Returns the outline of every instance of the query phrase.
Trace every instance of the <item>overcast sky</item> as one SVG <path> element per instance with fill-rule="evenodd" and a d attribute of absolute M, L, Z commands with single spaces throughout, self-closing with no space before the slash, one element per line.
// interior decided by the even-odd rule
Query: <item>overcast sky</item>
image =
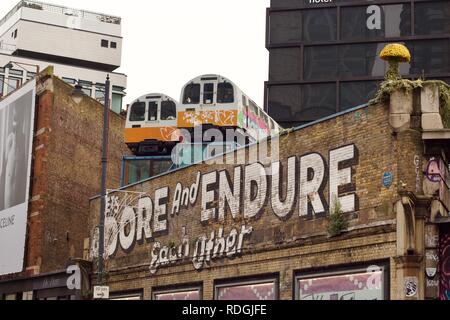
<path fill-rule="evenodd" d="M 141 95 L 153 92 L 161 92 L 179 100 L 182 86 L 196 76 L 208 73 L 217 73 L 229 78 L 261 106 L 263 102 L 264 81 L 268 79 L 268 52 L 265 48 L 265 25 L 266 9 L 269 5 L 270 0 L 134 0 L 77 0 L 51 0 L 46 2 L 119 16 L 123 17 L 122 34 L 124 40 L 122 62 L 122 66 L 118 71 L 128 75 L 128 83 L 126 103 L 130 102 Z M 0 0 L 0 14 L 2 18 L 19 0 Z"/>

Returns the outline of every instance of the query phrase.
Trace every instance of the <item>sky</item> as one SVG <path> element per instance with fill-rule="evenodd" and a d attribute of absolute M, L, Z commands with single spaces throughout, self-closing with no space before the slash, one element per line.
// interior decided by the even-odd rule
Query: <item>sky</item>
<path fill-rule="evenodd" d="M 122 17 L 122 34 L 123 38 L 122 67 L 115 71 L 128 74 L 127 96 L 124 103 L 129 103 L 140 96 L 149 93 L 164 93 L 179 101 L 183 85 L 199 75 L 213 73 L 221 74 L 235 83 L 259 105 L 263 107 L 264 81 L 268 81 L 268 52 L 265 47 L 266 9 L 270 5 L 270 0 L 137 0 L 77 0 L 50 0 L 45 2 L 118 16 Z M 1 0 L 0 15 L 2 17 L 17 4 L 20 0 Z"/>

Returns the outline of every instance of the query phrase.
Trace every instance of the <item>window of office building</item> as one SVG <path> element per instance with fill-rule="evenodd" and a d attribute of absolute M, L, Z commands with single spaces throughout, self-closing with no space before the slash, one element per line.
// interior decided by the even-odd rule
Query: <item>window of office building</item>
<path fill-rule="evenodd" d="M 318 42 L 322 42 L 336 40 L 337 32 L 337 12 L 335 8 L 329 8 L 331 9 L 313 10 L 303 10 L 303 26 L 302 30 L 303 36 L 303 41 L 307 43 Z"/>
<path fill-rule="evenodd" d="M 276 86 L 271 86 L 268 88 L 269 92 L 268 111 L 272 118 L 278 122 L 289 122 L 294 120 L 295 109 L 301 104 L 301 85 L 278 85 Z"/>
<path fill-rule="evenodd" d="M 301 11 L 283 11 L 279 12 L 270 12 L 270 44 L 296 43 L 301 42 L 302 38 L 302 34 L 301 30 L 302 24 L 302 16 Z"/>
<path fill-rule="evenodd" d="M 3 90 L 5 78 L 3 75 L 0 75 L 0 96 L 3 96 Z"/>
<path fill-rule="evenodd" d="M 291 81 L 300 80 L 301 74 L 301 48 L 284 48 L 282 49 L 272 49 L 270 52 L 269 76 L 269 81 Z"/>
<path fill-rule="evenodd" d="M 194 286 L 192 287 L 188 287 L 176 289 L 166 289 L 168 290 L 160 289 L 155 289 L 153 292 L 153 300 L 170 301 L 184 300 L 185 301 L 197 301 L 202 299 L 201 286 Z"/>
<path fill-rule="evenodd" d="M 270 301 L 277 300 L 278 296 L 278 281 L 272 277 L 267 279 L 262 279 L 251 281 L 232 281 L 227 283 L 223 283 L 215 286 L 215 300 L 242 301 Z"/>
<path fill-rule="evenodd" d="M 340 82 L 340 111 L 348 109 L 367 103 L 368 99 L 372 99 L 375 95 L 378 89 L 379 82 L 375 81 L 360 81 L 356 82 Z"/>
<path fill-rule="evenodd" d="M 333 45 L 334 46 L 317 46 L 309 47 L 305 48 L 304 69 L 304 76 L 305 80 L 309 80 L 331 78 L 336 78 L 338 74 L 338 47 Z"/>
<path fill-rule="evenodd" d="M 354 7 L 341 7 L 341 28 L 340 32 L 341 40 L 360 40 L 364 41 L 368 39 L 385 38 L 389 38 L 407 36 L 411 35 L 411 9 L 409 4 L 383 5 L 370 5 Z"/>
<path fill-rule="evenodd" d="M 112 111 L 119 114 L 121 112 L 122 108 L 123 97 L 121 94 L 113 93 L 112 96 L 111 107 Z"/>
<path fill-rule="evenodd" d="M 307 275 L 300 275 L 295 278 L 296 300 L 387 300 L 387 275 L 384 266 L 374 266 L 357 269 L 352 269 L 327 272 Z"/>
<path fill-rule="evenodd" d="M 294 115 L 294 119 L 306 119 L 307 121 L 311 121 L 331 115 L 336 112 L 336 83 L 327 83 L 325 84 L 310 84 L 302 86 L 302 98 L 300 106 Z"/>
<path fill-rule="evenodd" d="M 441 1 L 439 2 L 425 2 L 421 3 L 419 2 L 415 3 L 415 33 L 418 35 L 433 35 L 450 34 L 450 1 Z"/>
<path fill-rule="evenodd" d="M 425 40 L 406 42 L 406 44 L 411 52 L 413 58 L 411 62 L 411 67 L 410 74 L 420 75 L 424 74 L 428 79 L 431 73 L 432 74 L 450 73 L 450 50 L 449 39 L 443 39 L 441 40 Z"/>

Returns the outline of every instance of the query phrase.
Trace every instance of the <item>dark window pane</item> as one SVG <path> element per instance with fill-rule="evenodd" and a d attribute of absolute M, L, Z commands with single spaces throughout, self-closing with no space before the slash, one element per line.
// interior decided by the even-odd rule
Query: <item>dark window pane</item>
<path fill-rule="evenodd" d="M 271 49 L 270 53 L 269 76 L 269 81 L 291 81 L 300 80 L 301 76 L 301 52 L 300 48 L 288 48 L 284 49 Z"/>
<path fill-rule="evenodd" d="M 4 76 L 0 75 L 0 96 L 3 96 L 4 78 Z"/>
<path fill-rule="evenodd" d="M 292 85 L 288 86 L 272 86 L 268 88 L 268 109 L 269 113 L 274 120 L 278 122 L 289 121 L 289 122 L 294 120 L 293 117 L 296 108 L 299 108 L 301 101 L 301 87 L 298 85 Z"/>
<path fill-rule="evenodd" d="M 316 79 L 321 79 L 326 78 L 328 79 L 337 77 L 338 71 L 338 63 L 337 59 L 338 55 L 337 46 L 318 46 L 316 47 L 309 47 L 305 48 L 304 76 L 305 80 Z"/>
<path fill-rule="evenodd" d="M 283 12 L 272 12 L 270 15 L 270 43 L 274 44 L 281 43 L 286 43 L 301 42 L 301 11 L 285 11 Z"/>
<path fill-rule="evenodd" d="M 306 85 L 302 87 L 302 95 L 301 110 L 298 110 L 294 115 L 294 119 L 297 121 L 311 121 L 325 117 L 337 112 L 336 111 L 336 86 L 334 82 L 330 84 L 316 84 Z"/>
<path fill-rule="evenodd" d="M 156 102 L 149 102 L 148 113 L 148 120 L 151 121 L 155 121 L 157 120 L 158 108 L 158 103 Z"/>
<path fill-rule="evenodd" d="M 305 10 L 303 13 L 303 38 L 304 42 L 321 42 L 333 40 L 336 40 L 337 27 L 336 8 L 330 8 L 332 9 L 312 10 Z"/>
<path fill-rule="evenodd" d="M 117 49 L 117 43 L 115 42 L 111 42 L 110 45 L 110 47 L 115 49 L 116 47 Z"/>
<path fill-rule="evenodd" d="M 135 102 L 131 107 L 129 120 L 132 121 L 144 121 L 145 119 L 145 102 Z"/>
<path fill-rule="evenodd" d="M 450 1 L 444 1 L 440 2 L 433 2 L 415 3 L 415 30 L 416 34 L 420 35 L 441 34 L 450 34 Z"/>
<path fill-rule="evenodd" d="M 200 84 L 191 84 L 187 85 L 184 91 L 183 103 L 186 104 L 199 104 L 200 100 Z"/>
<path fill-rule="evenodd" d="M 435 73 L 446 73 L 450 72 L 450 57 L 449 40 L 445 39 L 446 40 L 426 40 L 406 43 L 412 54 L 411 68 L 410 73 L 413 74 L 420 75 L 425 72 L 425 76 Z"/>
<path fill-rule="evenodd" d="M 410 5 L 397 4 L 399 5 L 370 5 L 358 7 L 342 7 L 341 12 L 341 40 L 365 39 L 382 38 L 389 38 L 411 35 L 411 14 Z"/>
<path fill-rule="evenodd" d="M 358 106 L 366 103 L 373 98 L 378 88 L 378 83 L 375 81 L 362 81 L 360 82 L 342 82 L 340 86 L 340 110 L 344 110 Z"/>
<path fill-rule="evenodd" d="M 234 101 L 234 92 L 233 85 L 230 83 L 220 83 L 218 84 L 217 103 L 233 103 Z"/>
<path fill-rule="evenodd" d="M 109 42 L 108 40 L 101 40 L 101 47 L 108 48 Z"/>
<path fill-rule="evenodd" d="M 212 104 L 214 101 L 214 84 L 212 83 L 205 83 L 203 89 L 203 103 L 206 104 Z"/>
<path fill-rule="evenodd" d="M 366 43 L 368 44 L 346 45 L 339 46 L 339 76 L 342 78 L 367 76 L 384 76 L 386 68 L 386 63 L 379 58 L 379 54 L 386 44 L 383 43 Z"/>
<path fill-rule="evenodd" d="M 176 104 L 172 101 L 166 100 L 168 101 L 162 101 L 161 104 L 161 120 L 175 120 L 177 115 L 176 112 Z"/>

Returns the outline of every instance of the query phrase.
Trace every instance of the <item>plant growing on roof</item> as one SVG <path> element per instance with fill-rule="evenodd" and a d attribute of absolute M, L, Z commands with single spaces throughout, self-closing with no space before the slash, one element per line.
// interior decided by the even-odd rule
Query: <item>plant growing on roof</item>
<path fill-rule="evenodd" d="M 389 64 L 389 68 L 385 76 L 385 80 L 400 80 L 401 76 L 399 70 L 399 63 L 405 63 L 411 61 L 411 55 L 408 49 L 404 45 L 395 43 L 393 44 L 389 44 L 384 47 L 380 54 L 380 58 L 388 62 Z"/>
<path fill-rule="evenodd" d="M 331 237 L 335 237 L 341 235 L 347 226 L 342 210 L 342 206 L 337 196 L 335 196 L 333 202 L 333 207 L 330 213 L 328 229 L 329 236 Z"/>

